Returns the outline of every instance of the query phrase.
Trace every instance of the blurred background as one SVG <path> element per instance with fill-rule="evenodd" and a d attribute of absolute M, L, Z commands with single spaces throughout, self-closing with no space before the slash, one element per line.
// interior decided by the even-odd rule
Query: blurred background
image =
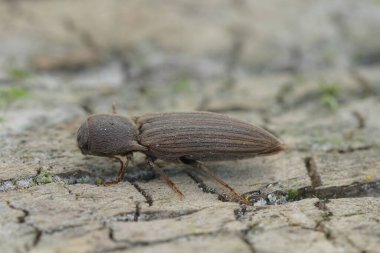
<path fill-rule="evenodd" d="M 299 252 L 315 249 L 319 252 L 375 252 L 379 247 L 378 200 L 358 196 L 378 196 L 380 168 L 380 0 L 208 0 L 202 1 L 180 0 L 0 0 L 0 194 L 0 214 L 0 244 L 4 252 L 55 252 L 121 252 L 131 246 L 133 252 L 152 246 L 152 252 L 166 252 L 166 245 L 185 243 L 173 252 L 193 252 L 207 245 L 205 252 L 244 252 L 281 252 L 288 246 Z M 124 116 L 138 116 L 148 112 L 189 111 L 199 110 L 216 112 L 253 123 L 277 135 L 289 147 L 289 151 L 273 156 L 206 164 L 210 169 L 240 192 L 252 195 L 260 193 L 283 191 L 290 200 L 319 197 L 269 209 L 241 208 L 218 200 L 212 185 L 185 172 L 185 165 L 158 163 L 187 196 L 183 202 L 147 167 L 143 155 L 137 156 L 127 174 L 128 181 L 109 187 L 95 187 L 116 175 L 121 165 L 103 157 L 83 156 L 77 148 L 76 131 L 89 114 L 110 113 L 113 102 L 117 104 L 117 112 Z M 304 193 L 311 187 L 319 185 L 322 180 L 322 195 Z M 323 201 L 329 198 L 353 197 Z M 268 194 L 268 203 L 274 203 Z M 154 222 L 133 223 L 142 220 Z"/>
<path fill-rule="evenodd" d="M 378 97 L 380 82 L 380 0 L 332 0 L 306 1 L 302 0 L 280 1 L 213 0 L 205 1 L 168 0 L 160 1 L 129 0 L 27 1 L 0 1 L 0 124 L 9 131 L 17 133 L 40 126 L 54 126 L 88 114 L 111 112 L 111 103 L 116 102 L 119 114 L 134 115 L 154 111 L 176 111 L 205 110 L 231 114 L 265 125 L 273 123 L 284 132 L 285 125 L 309 121 L 309 115 L 324 118 L 328 116 L 341 117 L 343 124 L 355 124 L 361 114 L 352 114 L 352 108 L 339 114 L 341 107 L 357 100 Z M 280 119 L 286 113 L 292 113 L 294 119 Z M 372 100 L 362 108 L 372 107 Z"/>

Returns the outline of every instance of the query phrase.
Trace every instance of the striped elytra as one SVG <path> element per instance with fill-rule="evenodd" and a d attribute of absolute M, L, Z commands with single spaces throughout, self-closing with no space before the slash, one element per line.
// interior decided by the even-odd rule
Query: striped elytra
<path fill-rule="evenodd" d="M 120 169 L 115 180 L 105 184 L 117 183 L 123 180 L 130 161 L 134 152 L 143 152 L 146 156 L 148 165 L 165 180 L 168 185 L 183 199 L 183 194 L 174 183 L 154 161 L 158 159 L 174 162 L 181 162 L 205 173 L 227 189 L 238 200 L 244 203 L 249 203 L 246 199 L 220 178 L 207 169 L 201 161 L 217 161 L 247 158 L 264 155 L 271 155 L 287 149 L 282 142 L 269 132 L 252 124 L 219 114 L 203 112 L 190 112 L 186 113 L 159 113 L 147 114 L 131 119 L 113 114 L 99 114 L 90 116 L 80 127 L 77 134 L 77 144 L 83 154 L 107 157 L 118 160 L 120 164 Z M 125 162 L 118 156 L 126 156 Z"/>
<path fill-rule="evenodd" d="M 186 113 L 157 113 L 144 115 L 135 119 L 136 124 L 139 128 L 139 143 L 148 149 L 148 153 L 153 156 L 160 159 L 174 162 L 179 161 L 184 158 L 193 160 L 204 161 L 208 161 L 229 160 L 247 158 L 263 155 L 269 155 L 277 153 L 286 149 L 282 142 L 272 134 L 263 129 L 246 122 L 228 117 L 220 114 L 204 112 L 190 112 Z"/>

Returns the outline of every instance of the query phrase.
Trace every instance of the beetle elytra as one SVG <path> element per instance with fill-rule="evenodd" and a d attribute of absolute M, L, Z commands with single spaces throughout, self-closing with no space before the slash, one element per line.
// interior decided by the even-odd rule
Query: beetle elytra
<path fill-rule="evenodd" d="M 78 130 L 77 139 L 78 146 L 83 154 L 115 158 L 120 161 L 121 167 L 115 182 L 119 182 L 123 179 L 133 152 L 143 152 L 147 157 L 147 162 L 168 184 L 176 193 L 183 197 L 182 193 L 177 187 L 155 162 L 156 159 L 187 164 L 206 173 L 230 191 L 240 200 L 244 200 L 235 190 L 205 167 L 202 161 L 219 161 L 249 158 L 259 156 L 272 155 L 287 149 L 279 139 L 267 131 L 261 128 L 246 122 L 219 114 L 206 112 L 176 112 L 174 113 L 155 113 L 142 115 L 131 119 L 114 114 L 98 114 L 88 117 Z M 118 156 L 124 156 L 128 159 L 124 163 Z"/>

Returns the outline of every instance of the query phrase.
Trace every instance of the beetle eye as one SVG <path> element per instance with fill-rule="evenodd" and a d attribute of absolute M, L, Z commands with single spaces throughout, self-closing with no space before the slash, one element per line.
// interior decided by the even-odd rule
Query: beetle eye
<path fill-rule="evenodd" d="M 79 148 L 83 154 L 87 154 L 89 153 L 88 140 L 88 128 L 87 121 L 83 123 L 79 129 L 77 135 L 77 144 Z"/>

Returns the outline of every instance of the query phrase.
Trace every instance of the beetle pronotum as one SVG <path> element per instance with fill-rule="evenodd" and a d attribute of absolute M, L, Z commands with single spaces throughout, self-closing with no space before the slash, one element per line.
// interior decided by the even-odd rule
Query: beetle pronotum
<path fill-rule="evenodd" d="M 187 164 L 206 173 L 234 194 L 238 199 L 243 200 L 240 194 L 204 166 L 202 161 L 218 161 L 240 159 L 275 154 L 286 149 L 285 145 L 275 136 L 263 129 L 246 122 L 228 117 L 220 114 L 205 112 L 177 112 L 175 113 L 152 113 L 131 119 L 113 114 L 99 114 L 90 116 L 79 128 L 77 138 L 78 146 L 83 154 L 108 157 L 118 159 L 121 164 L 120 170 L 114 183 L 122 181 L 128 166 L 128 162 L 132 158 L 133 152 L 143 152 L 147 157 L 147 162 L 168 184 L 177 194 L 183 197 L 182 193 L 158 165 L 154 164 L 156 159 Z M 128 158 L 125 163 L 116 156 L 124 156 Z"/>

